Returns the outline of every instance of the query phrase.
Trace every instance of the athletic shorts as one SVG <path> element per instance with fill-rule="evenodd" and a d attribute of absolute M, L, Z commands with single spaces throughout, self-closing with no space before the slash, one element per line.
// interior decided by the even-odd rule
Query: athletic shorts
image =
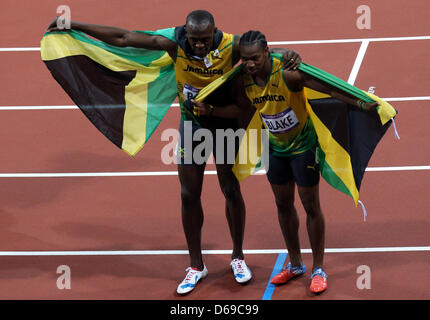
<path fill-rule="evenodd" d="M 181 118 L 179 129 L 179 134 L 177 152 L 177 163 L 180 165 L 201 165 L 206 164 L 212 152 L 217 164 L 234 164 L 236 155 L 240 144 L 240 139 L 234 135 L 238 128 L 236 119 L 223 119 L 212 117 L 209 125 L 202 127 L 191 121 L 185 121 Z"/>
<path fill-rule="evenodd" d="M 284 185 L 293 180 L 294 180 L 298 186 L 305 187 L 311 187 L 318 184 L 320 178 L 319 167 L 316 161 L 315 147 L 298 155 L 286 157 L 275 156 L 271 152 L 269 155 L 269 168 L 267 174 L 268 179 L 271 184 L 280 185 Z"/>

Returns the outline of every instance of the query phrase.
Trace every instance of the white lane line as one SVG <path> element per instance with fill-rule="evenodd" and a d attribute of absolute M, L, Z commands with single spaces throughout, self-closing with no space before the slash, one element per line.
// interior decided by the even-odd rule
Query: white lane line
<path fill-rule="evenodd" d="M 19 111 L 38 110 L 71 110 L 80 109 L 75 105 L 47 105 L 43 106 L 0 106 L 0 111 Z M 179 107 L 179 103 L 174 103 L 170 106 L 173 107 Z"/>
<path fill-rule="evenodd" d="M 360 47 L 355 61 L 349 77 L 347 81 L 349 84 L 354 85 L 356 79 L 366 52 L 369 44 L 369 41 L 366 40 L 362 42 Z"/>
<path fill-rule="evenodd" d="M 79 108 L 75 105 L 47 105 L 43 106 L 0 106 L 0 111 L 19 111 L 40 110 L 78 110 Z M 417 96 L 413 97 L 394 97 L 380 98 L 388 102 L 392 102 L 413 101 L 426 101 L 430 100 L 430 96 Z M 179 107 L 179 103 L 173 103 L 170 107 Z"/>
<path fill-rule="evenodd" d="M 370 167 L 366 168 L 366 171 L 372 172 L 391 171 L 415 171 L 426 170 L 430 170 L 430 166 L 400 166 L 396 167 Z"/>
<path fill-rule="evenodd" d="M 370 38 L 346 39 L 339 39 L 317 40 L 309 40 L 287 41 L 269 41 L 268 44 L 271 45 L 280 45 L 303 44 L 316 44 L 347 43 L 353 43 L 366 41 L 373 42 L 381 42 L 400 41 L 423 40 L 430 40 L 430 36 L 409 36 L 407 37 L 392 37 Z M 19 52 L 36 51 L 40 51 L 40 47 L 4 47 L 0 48 L 0 52 Z"/>
<path fill-rule="evenodd" d="M 346 43 L 354 43 L 366 41 L 373 42 L 381 42 L 400 41 L 423 40 L 430 40 L 430 36 L 413 36 L 409 37 L 395 37 L 373 38 L 369 38 L 347 39 L 342 39 L 320 40 L 310 40 L 288 41 L 273 41 L 267 43 L 270 45 L 280 45 L 303 44 L 323 44 Z"/>
<path fill-rule="evenodd" d="M 7 47 L 5 48 L 0 48 L 0 52 L 21 52 L 36 51 L 40 51 L 40 47 L 11 47 L 7 48 Z"/>
<path fill-rule="evenodd" d="M 51 105 L 49 106 L 1 106 L 0 109 L 2 111 L 17 111 L 36 110 L 67 110 L 80 109 L 75 105 Z"/>
<path fill-rule="evenodd" d="M 179 172 L 175 171 L 150 171 L 146 172 L 96 172 L 74 173 L 0 173 L 0 178 L 63 178 L 86 177 L 124 177 L 147 176 L 177 176 Z M 366 171 L 371 172 L 402 171 L 421 171 L 430 170 L 430 166 L 398 166 L 396 167 L 370 167 L 366 168 Z M 203 173 L 206 175 L 216 175 L 216 170 L 212 171 L 208 170 Z M 262 175 L 266 173 L 263 169 L 256 172 L 257 175 Z"/>
<path fill-rule="evenodd" d="M 0 256 L 110 256 L 133 255 L 187 255 L 189 250 L 114 250 L 110 251 L 105 251 L 0 251 Z M 430 246 L 413 246 L 411 247 L 379 247 L 357 248 L 329 248 L 325 249 L 325 253 L 372 253 L 377 252 L 381 253 L 396 252 L 425 252 L 430 251 Z M 289 252 L 285 249 L 258 249 L 252 250 L 244 250 L 244 254 L 276 254 Z M 231 254 L 232 250 L 202 250 L 202 254 Z M 300 253 L 312 253 L 312 249 L 302 249 Z"/>
<path fill-rule="evenodd" d="M 393 102 L 410 101 L 421 101 L 430 100 L 430 96 L 419 96 L 415 97 L 399 97 L 385 98 L 381 98 L 384 100 L 388 102 L 393 101 Z"/>

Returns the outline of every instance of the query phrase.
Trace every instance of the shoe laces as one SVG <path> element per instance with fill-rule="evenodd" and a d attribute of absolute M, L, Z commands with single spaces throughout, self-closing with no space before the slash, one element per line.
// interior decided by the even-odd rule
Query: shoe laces
<path fill-rule="evenodd" d="M 234 259 L 232 262 L 232 263 L 234 266 L 236 271 L 240 273 L 243 273 L 245 271 L 242 265 L 242 261 L 244 261 L 239 259 Z"/>
<path fill-rule="evenodd" d="M 291 273 L 295 274 L 297 273 L 301 273 L 303 268 L 303 265 L 299 267 L 299 266 L 292 267 L 291 263 L 287 263 L 289 264 L 280 272 L 284 273 L 286 272 L 287 274 Z"/>
<path fill-rule="evenodd" d="M 319 281 L 324 281 L 327 277 L 326 273 L 324 272 L 322 268 L 318 268 L 312 273 L 311 277 L 312 279 L 316 278 L 318 282 Z"/>
<path fill-rule="evenodd" d="M 198 271 L 195 269 L 191 267 L 189 267 L 184 271 L 187 271 L 188 272 L 185 278 L 185 282 L 186 282 L 190 281 L 193 277 Z"/>

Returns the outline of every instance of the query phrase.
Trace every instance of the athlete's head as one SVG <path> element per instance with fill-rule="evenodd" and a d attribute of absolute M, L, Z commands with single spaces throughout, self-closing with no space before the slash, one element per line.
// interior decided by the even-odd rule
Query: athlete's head
<path fill-rule="evenodd" d="M 268 61 L 269 55 L 269 51 L 266 39 L 264 35 L 259 31 L 250 30 L 242 35 L 239 42 L 240 53 L 241 59 L 246 71 L 251 74 L 261 71 L 262 69 Z"/>
<path fill-rule="evenodd" d="M 192 49 L 193 53 L 197 56 L 202 57 L 206 56 L 212 47 L 215 33 L 216 31 L 215 23 L 212 14 L 207 11 L 203 10 L 197 10 L 188 14 L 186 21 L 185 29 L 188 41 Z"/>

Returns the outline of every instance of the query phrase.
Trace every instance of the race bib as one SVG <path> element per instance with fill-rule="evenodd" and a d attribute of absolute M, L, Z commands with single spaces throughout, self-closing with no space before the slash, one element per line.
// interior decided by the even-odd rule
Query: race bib
<path fill-rule="evenodd" d="M 276 134 L 281 134 L 286 133 L 299 125 L 299 121 L 292 108 L 290 107 L 280 113 L 272 115 L 261 114 L 264 123 L 271 133 Z"/>
<path fill-rule="evenodd" d="M 183 95 L 185 99 L 185 100 L 194 99 L 198 94 L 200 90 L 188 84 L 185 84 L 183 91 Z"/>

